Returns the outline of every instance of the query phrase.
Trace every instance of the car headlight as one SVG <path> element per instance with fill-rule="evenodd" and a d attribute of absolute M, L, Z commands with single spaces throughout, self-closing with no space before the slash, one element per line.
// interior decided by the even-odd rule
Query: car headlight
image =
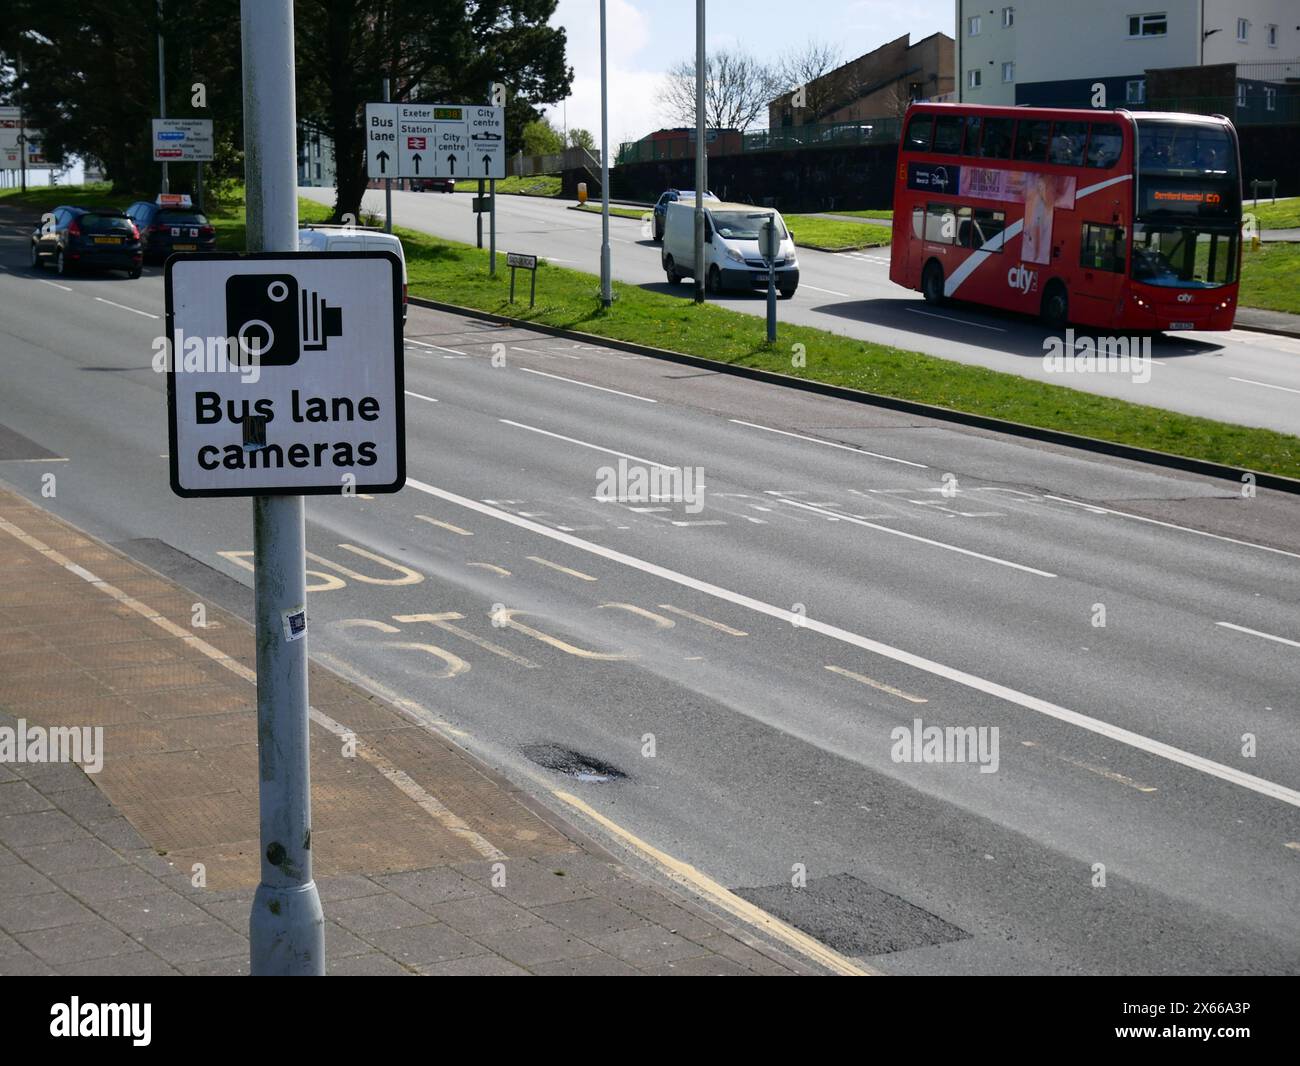
<path fill-rule="evenodd" d="M 743 255 L 737 250 L 728 246 L 726 249 L 726 255 L 728 259 L 736 262 L 743 263 L 744 259 Z"/>

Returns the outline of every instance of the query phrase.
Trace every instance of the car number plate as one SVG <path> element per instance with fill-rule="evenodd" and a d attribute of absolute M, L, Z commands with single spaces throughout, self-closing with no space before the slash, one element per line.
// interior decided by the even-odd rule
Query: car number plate
<path fill-rule="evenodd" d="M 1168 328 L 1172 330 L 1190 330 L 1195 328 L 1195 324 L 1192 322 L 1171 322 Z"/>
<path fill-rule="evenodd" d="M 99 244 L 121 244 L 124 238 L 117 236 L 95 236 L 93 239 L 94 243 Z"/>
<path fill-rule="evenodd" d="M 197 251 L 197 245 L 192 243 L 175 243 L 172 248 L 176 251 Z"/>

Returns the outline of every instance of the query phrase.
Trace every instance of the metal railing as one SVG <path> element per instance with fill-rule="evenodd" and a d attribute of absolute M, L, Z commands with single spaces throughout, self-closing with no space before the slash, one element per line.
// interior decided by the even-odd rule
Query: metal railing
<path fill-rule="evenodd" d="M 569 148 L 560 153 L 527 156 L 521 151 L 508 158 L 507 170 L 509 175 L 521 177 L 555 174 L 584 167 L 594 172 L 600 172 L 600 156 L 598 151 L 590 151 L 584 148 Z"/>
<path fill-rule="evenodd" d="M 737 135 L 723 135 L 707 145 L 708 156 L 737 154 L 746 152 L 897 143 L 901 133 L 901 118 L 892 117 L 868 119 L 852 122 L 809 124 L 776 128 Z M 651 161 L 694 158 L 696 142 L 690 138 L 680 138 L 626 142 L 620 145 L 616 159 L 618 165 Z"/>

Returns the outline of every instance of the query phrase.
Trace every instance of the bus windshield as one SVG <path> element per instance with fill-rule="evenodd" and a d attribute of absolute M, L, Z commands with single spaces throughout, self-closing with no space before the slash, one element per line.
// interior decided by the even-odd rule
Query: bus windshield
<path fill-rule="evenodd" d="M 1186 288 L 1213 288 L 1234 282 L 1236 278 L 1237 254 L 1237 235 L 1235 231 L 1209 230 L 1192 226 L 1136 224 L 1134 228 L 1132 264 L 1132 279 L 1152 285 Z"/>
<path fill-rule="evenodd" d="M 1226 128 L 1220 125 L 1159 121 L 1138 118 L 1138 172 L 1144 176 L 1156 175 L 1180 177 L 1222 178 L 1235 176 L 1237 168 L 1236 153 L 1231 136 Z"/>

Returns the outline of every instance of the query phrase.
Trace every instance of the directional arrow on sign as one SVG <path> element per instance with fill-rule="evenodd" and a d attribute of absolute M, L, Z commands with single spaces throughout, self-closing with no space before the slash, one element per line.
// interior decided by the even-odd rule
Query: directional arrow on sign
<path fill-rule="evenodd" d="M 447 158 L 450 174 L 455 175 L 456 154 L 448 154 Z"/>
<path fill-rule="evenodd" d="M 493 157 L 489 154 L 484 154 L 482 158 L 484 166 L 484 174 L 487 175 L 490 173 L 491 165 Z"/>
<path fill-rule="evenodd" d="M 376 158 L 380 165 L 381 173 L 386 171 L 386 165 L 390 155 L 385 151 L 381 151 L 377 154 Z"/>
<path fill-rule="evenodd" d="M 414 166 L 416 176 L 420 173 L 420 164 L 423 156 L 417 152 L 411 156 Z"/>

